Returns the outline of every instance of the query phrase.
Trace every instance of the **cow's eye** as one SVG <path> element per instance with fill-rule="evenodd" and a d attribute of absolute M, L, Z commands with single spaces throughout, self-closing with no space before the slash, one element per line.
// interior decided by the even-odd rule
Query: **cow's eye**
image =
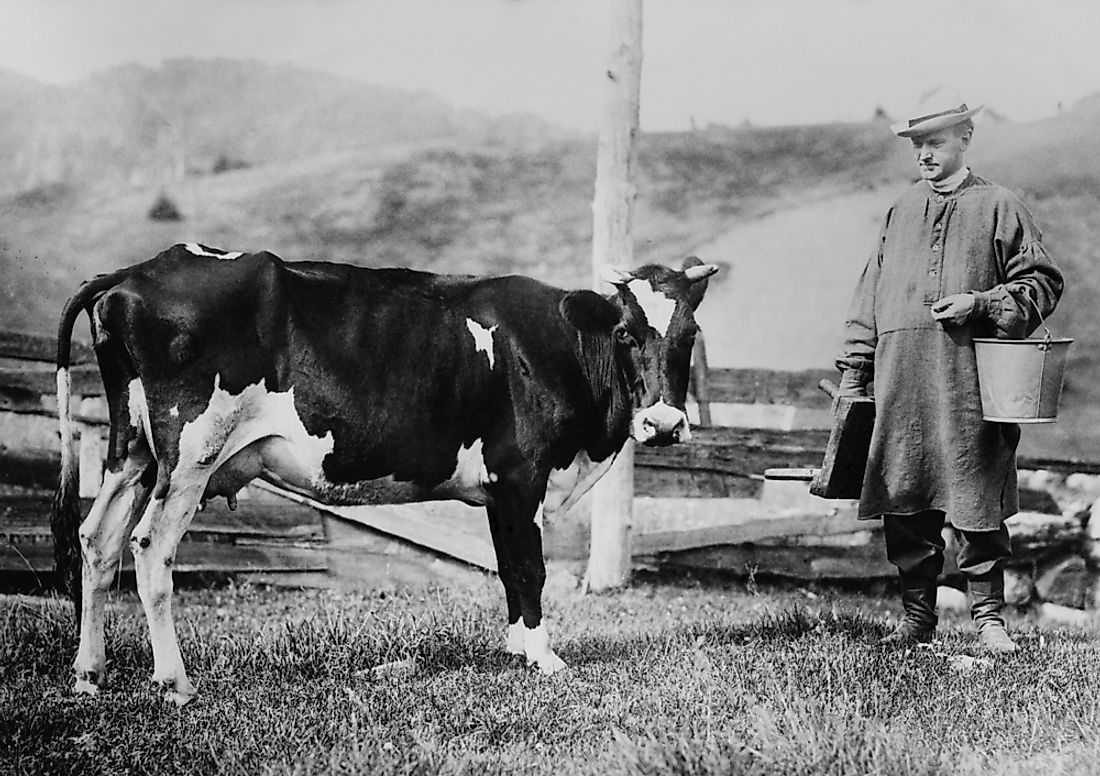
<path fill-rule="evenodd" d="M 635 346 L 637 344 L 635 339 L 631 333 L 623 326 L 619 326 L 615 328 L 615 337 L 617 342 L 623 345 L 631 347 Z"/>

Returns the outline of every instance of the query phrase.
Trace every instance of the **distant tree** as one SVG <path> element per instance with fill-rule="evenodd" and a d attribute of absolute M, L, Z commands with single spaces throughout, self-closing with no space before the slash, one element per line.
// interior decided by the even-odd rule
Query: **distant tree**
<path fill-rule="evenodd" d="M 225 154 L 221 154 L 215 161 L 211 169 L 213 174 L 218 174 L 230 171 L 249 168 L 250 164 L 242 160 L 234 158 Z"/>
<path fill-rule="evenodd" d="M 872 121 L 889 121 L 890 117 L 886 110 L 885 110 L 883 106 L 877 105 L 874 111 L 873 117 Z"/>
<path fill-rule="evenodd" d="M 175 203 L 162 191 L 156 201 L 148 213 L 148 218 L 155 221 L 178 221 L 184 218 Z"/>

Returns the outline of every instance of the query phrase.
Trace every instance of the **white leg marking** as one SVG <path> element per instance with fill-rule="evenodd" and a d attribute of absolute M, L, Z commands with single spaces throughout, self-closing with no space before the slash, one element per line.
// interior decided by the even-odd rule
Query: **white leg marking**
<path fill-rule="evenodd" d="M 75 677 L 74 693 L 95 694 L 107 681 L 104 636 L 104 611 L 106 594 L 114 577 L 126 538 L 126 532 L 133 514 L 143 508 L 149 493 L 148 489 L 140 487 L 138 481 L 148 462 L 147 458 L 135 457 L 118 473 L 107 472 L 101 489 L 88 515 L 78 530 L 83 558 L 82 573 L 81 627 L 78 650 L 73 665 Z"/>
<path fill-rule="evenodd" d="M 548 675 L 567 668 L 566 664 L 554 653 L 550 646 L 548 633 L 544 622 L 533 629 L 525 629 L 524 649 L 528 665 L 536 664 L 541 673 Z"/>
<path fill-rule="evenodd" d="M 676 302 L 660 292 L 654 291 L 649 281 L 644 279 L 635 279 L 627 285 L 642 308 L 650 325 L 663 337 L 667 335 L 671 320 L 676 307 Z"/>
<path fill-rule="evenodd" d="M 494 367 L 493 336 L 493 332 L 499 327 L 496 325 L 486 328 L 479 323 L 467 317 L 466 325 L 474 340 L 475 350 L 486 353 L 490 369 Z"/>
<path fill-rule="evenodd" d="M 179 647 L 172 611 L 172 569 L 178 544 L 193 516 L 206 483 L 206 473 L 193 469 L 182 471 L 178 467 L 172 476 L 172 483 L 168 496 L 163 500 L 152 500 L 131 536 L 131 547 L 134 556 L 138 590 L 146 614 L 154 660 L 153 681 L 164 687 L 166 699 L 181 707 L 193 698 L 195 690 L 186 673 Z"/>
<path fill-rule="evenodd" d="M 507 629 L 506 644 L 505 649 L 509 654 L 526 655 L 525 648 L 524 649 L 526 629 L 521 619 L 515 623 L 509 625 Z"/>

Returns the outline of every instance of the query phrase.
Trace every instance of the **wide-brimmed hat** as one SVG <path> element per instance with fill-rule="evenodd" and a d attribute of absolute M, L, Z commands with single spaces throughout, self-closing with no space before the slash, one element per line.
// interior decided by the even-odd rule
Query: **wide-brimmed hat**
<path fill-rule="evenodd" d="M 938 131 L 953 126 L 970 118 L 980 111 L 985 106 L 981 105 L 971 108 L 956 94 L 939 89 L 925 97 L 911 114 L 912 118 L 891 125 L 892 132 L 899 137 L 911 137 Z"/>

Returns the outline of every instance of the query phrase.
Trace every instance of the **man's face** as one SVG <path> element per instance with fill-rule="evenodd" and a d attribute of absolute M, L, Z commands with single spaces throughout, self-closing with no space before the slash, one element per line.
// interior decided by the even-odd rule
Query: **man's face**
<path fill-rule="evenodd" d="M 968 146 L 972 132 L 968 129 L 962 135 L 956 134 L 955 127 L 911 138 L 915 158 L 922 178 L 926 180 L 938 182 L 950 176 L 962 167 L 964 153 Z"/>

